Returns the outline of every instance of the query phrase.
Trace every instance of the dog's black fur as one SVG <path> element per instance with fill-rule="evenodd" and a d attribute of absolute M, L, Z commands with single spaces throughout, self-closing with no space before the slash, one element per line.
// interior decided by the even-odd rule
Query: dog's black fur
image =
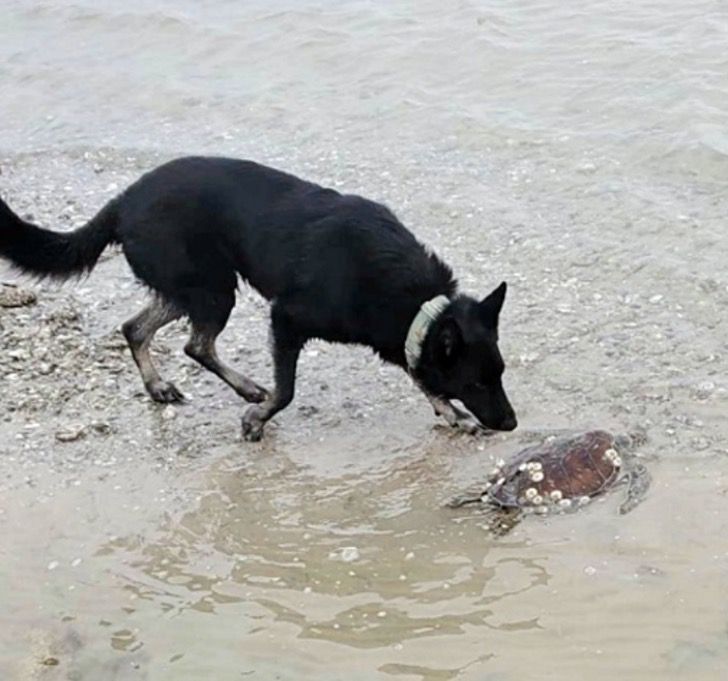
<path fill-rule="evenodd" d="M 407 369 L 404 348 L 407 332 L 422 303 L 443 293 L 452 301 L 427 334 L 413 377 L 452 425 L 474 423 L 448 402 L 458 398 L 487 428 L 512 430 L 517 422 L 501 383 L 504 366 L 497 344 L 499 315 L 505 294 L 505 283 L 480 302 L 456 293 L 457 284 L 449 267 L 425 249 L 385 206 L 354 195 L 345 195 L 253 162 L 221 158 L 189 157 L 171 161 L 148 173 L 105 206 L 87 225 L 71 233 L 56 233 L 23 221 L 0 199 L 0 254 L 27 273 L 64 279 L 91 270 L 107 243 L 120 243 L 134 274 L 156 294 L 155 302 L 122 327 L 150 395 L 158 401 L 175 401 L 182 397 L 173 385 L 161 379 L 150 360 L 148 346 L 155 331 L 173 319 L 187 315 L 193 331 L 185 352 L 230 384 L 243 397 L 253 403 L 242 420 L 247 439 L 259 439 L 266 420 L 289 404 L 294 394 L 295 371 L 300 348 L 311 338 L 368 345 L 386 361 Z M 271 316 L 276 388 L 270 393 L 223 364 L 216 355 L 214 341 L 226 324 L 234 304 L 238 275 L 272 302 Z"/>

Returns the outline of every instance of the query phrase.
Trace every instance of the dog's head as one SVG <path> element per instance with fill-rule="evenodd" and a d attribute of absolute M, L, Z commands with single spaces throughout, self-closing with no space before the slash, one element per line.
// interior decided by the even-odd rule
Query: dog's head
<path fill-rule="evenodd" d="M 459 399 L 485 427 L 496 430 L 514 430 L 517 425 L 515 413 L 503 389 L 502 376 L 505 366 L 498 347 L 498 322 L 506 291 L 505 281 L 480 302 L 466 296 L 456 297 L 432 325 L 424 342 L 416 373 L 417 378 L 430 393 L 449 399 Z"/>

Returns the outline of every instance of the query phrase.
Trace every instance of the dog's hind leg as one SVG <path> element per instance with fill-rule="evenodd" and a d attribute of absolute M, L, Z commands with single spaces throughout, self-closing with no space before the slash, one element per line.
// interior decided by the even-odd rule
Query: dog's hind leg
<path fill-rule="evenodd" d="M 266 390 L 247 377 L 241 374 L 224 364 L 219 358 L 216 351 L 215 340 L 223 328 L 212 324 L 197 324 L 193 322 L 190 338 L 185 347 L 185 353 L 207 369 L 215 374 L 236 391 L 235 392 L 249 402 L 262 402 L 268 395 Z"/>
<path fill-rule="evenodd" d="M 155 368 L 150 355 L 150 345 L 155 333 L 165 325 L 179 318 L 183 314 L 178 308 L 157 297 L 153 303 L 122 325 L 122 331 L 129 345 L 133 357 L 138 367 L 147 392 L 155 401 L 165 403 L 180 401 L 184 399 L 182 393 L 171 383 L 163 380 Z"/>
<path fill-rule="evenodd" d="M 186 354 L 207 369 L 219 377 L 247 401 L 258 403 L 266 399 L 268 392 L 253 381 L 224 364 L 217 355 L 215 341 L 226 325 L 235 302 L 234 291 L 229 294 L 207 293 L 203 296 L 191 295 L 190 315 L 192 326 L 190 338 L 185 347 Z"/>
<path fill-rule="evenodd" d="M 243 436 L 246 441 L 257 441 L 261 439 L 265 423 L 277 413 L 290 404 L 294 395 L 296 368 L 299 355 L 305 340 L 296 334 L 287 316 L 278 305 L 274 304 L 272 311 L 272 323 L 273 353 L 275 376 L 275 388 L 269 397 L 261 404 L 251 406 L 244 415 L 242 421 Z"/>

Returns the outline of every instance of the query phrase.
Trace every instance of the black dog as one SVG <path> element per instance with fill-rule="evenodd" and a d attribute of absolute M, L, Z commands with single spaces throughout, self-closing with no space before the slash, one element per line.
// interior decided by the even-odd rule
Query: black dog
<path fill-rule="evenodd" d="M 180 392 L 157 373 L 148 352 L 153 335 L 162 326 L 184 315 L 191 320 L 191 336 L 184 351 L 227 383 L 247 401 L 256 403 L 242 416 L 245 439 L 259 440 L 266 422 L 293 400 L 297 356 L 308 339 L 368 345 L 385 360 L 408 370 L 439 413 L 452 425 L 474 430 L 479 424 L 449 402 L 458 398 L 488 429 L 513 430 L 518 422 L 500 381 L 505 367 L 497 345 L 499 315 L 506 291 L 505 282 L 480 302 L 457 293 L 451 269 L 424 248 L 385 206 L 354 195 L 345 195 L 252 162 L 221 158 L 188 157 L 174 160 L 146 174 L 108 204 L 88 224 L 72 233 L 55 233 L 23 221 L 0 199 L 0 253 L 22 270 L 41 277 L 67 278 L 91 270 L 108 243 L 120 243 L 134 274 L 156 294 L 152 303 L 122 327 L 149 394 L 160 403 L 182 400 Z M 226 324 L 234 304 L 238 274 L 272 303 L 271 316 L 276 385 L 271 393 L 219 361 L 214 342 Z"/>

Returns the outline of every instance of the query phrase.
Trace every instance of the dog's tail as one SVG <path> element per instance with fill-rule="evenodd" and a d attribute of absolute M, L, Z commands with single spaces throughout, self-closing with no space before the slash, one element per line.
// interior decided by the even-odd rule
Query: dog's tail
<path fill-rule="evenodd" d="M 118 221 L 118 199 L 112 200 L 93 218 L 84 226 L 72 232 L 62 233 L 41 228 L 24 220 L 14 213 L 4 201 L 0 198 L 0 256 L 7 259 L 23 272 L 42 278 L 49 277 L 62 280 L 88 272 L 94 267 L 102 252 L 110 242 L 116 242 L 116 229 Z"/>

